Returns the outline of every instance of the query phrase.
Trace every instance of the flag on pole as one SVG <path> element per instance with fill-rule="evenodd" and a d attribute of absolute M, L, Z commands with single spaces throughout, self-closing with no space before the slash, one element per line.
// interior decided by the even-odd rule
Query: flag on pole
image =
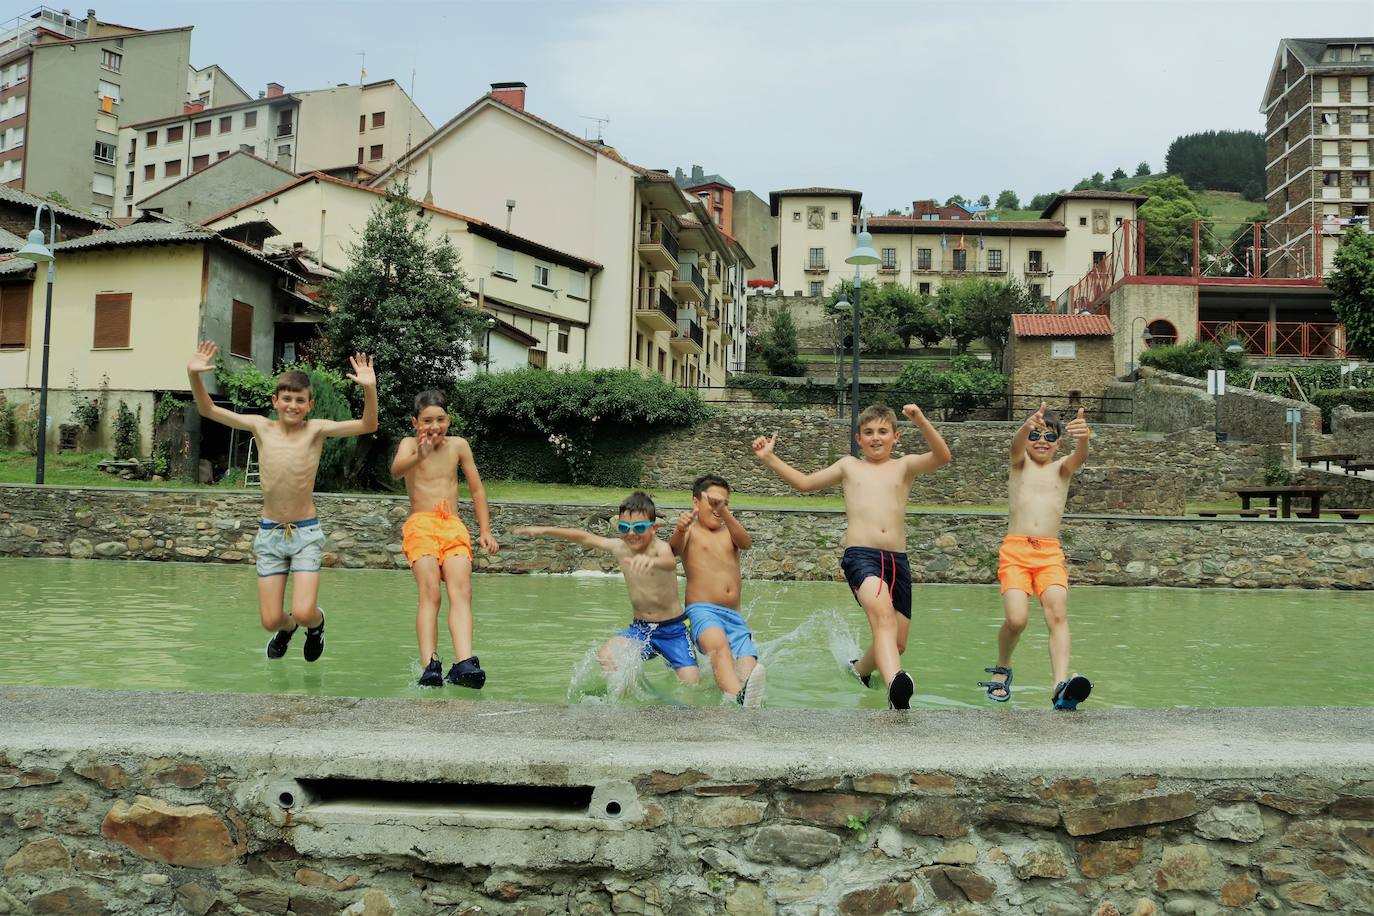
<path fill-rule="evenodd" d="M 965 247 L 965 239 L 962 233 L 956 246 L 955 245 L 956 249 L 963 250 Z"/>
<path fill-rule="evenodd" d="M 941 249 L 948 249 L 948 242 L 946 234 L 942 234 L 941 239 Z"/>
<path fill-rule="evenodd" d="M 978 241 L 978 246 L 980 251 L 985 249 L 985 239 L 980 234 Z"/>

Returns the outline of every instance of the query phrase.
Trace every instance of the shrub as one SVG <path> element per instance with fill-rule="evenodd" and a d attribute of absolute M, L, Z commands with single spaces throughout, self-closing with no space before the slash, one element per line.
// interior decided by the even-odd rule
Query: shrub
<path fill-rule="evenodd" d="M 1374 389 L 1364 388 L 1346 389 L 1316 390 L 1308 393 L 1310 403 L 1322 410 L 1322 425 L 1324 431 L 1330 432 L 1332 412 L 1336 406 L 1346 405 L 1358 412 L 1374 412 Z"/>
<path fill-rule="evenodd" d="M 775 313 L 771 327 L 765 336 L 762 346 L 762 355 L 771 375 L 776 376 L 798 377 L 805 375 L 805 366 L 799 357 L 795 324 L 787 307 L 782 307 Z"/>
<path fill-rule="evenodd" d="M 1207 378 L 1207 372 L 1214 367 L 1217 353 L 1220 349 L 1223 368 L 1228 371 L 1244 369 L 1246 365 L 1245 353 L 1227 353 L 1212 342 L 1194 341 L 1180 345 L 1153 347 L 1140 354 L 1139 364 L 1176 374 L 1201 379 Z"/>
<path fill-rule="evenodd" d="M 818 382 L 809 378 L 802 384 L 793 383 L 780 378 L 761 374 L 741 373 L 729 377 L 727 386 L 748 390 L 757 401 L 779 408 L 801 408 L 833 405 L 836 398 L 835 385 L 830 382 Z"/>
<path fill-rule="evenodd" d="M 948 369 L 942 371 L 930 368 L 923 362 L 911 362 L 904 368 L 896 383 L 889 388 L 886 394 L 889 402 L 899 406 L 904 402 L 914 402 L 924 410 L 941 410 L 945 420 L 962 419 L 975 410 L 993 405 L 1006 397 L 1009 381 L 1006 376 L 992 368 L 989 363 L 969 355 L 955 356 Z"/>
<path fill-rule="evenodd" d="M 115 457 L 119 459 L 130 459 L 137 455 L 139 448 L 139 423 L 138 414 L 129 408 L 126 402 L 121 399 L 118 403 L 114 431 Z"/>
<path fill-rule="evenodd" d="M 3 394 L 0 394 L 0 447 L 7 447 L 14 437 L 16 426 L 15 416 L 13 407 L 8 401 Z"/>

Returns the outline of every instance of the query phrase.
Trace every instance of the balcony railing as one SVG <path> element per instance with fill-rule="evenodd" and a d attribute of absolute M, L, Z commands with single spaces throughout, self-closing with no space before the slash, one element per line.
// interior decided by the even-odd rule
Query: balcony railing
<path fill-rule="evenodd" d="M 900 263 L 896 261 L 886 262 L 880 264 L 878 270 L 879 274 L 897 274 L 900 270 Z"/>
<path fill-rule="evenodd" d="M 679 242 L 663 223 L 656 221 L 646 223 L 641 223 L 639 227 L 639 242 L 640 246 L 655 245 L 662 246 L 675 261 L 679 260 Z"/>
<path fill-rule="evenodd" d="M 1332 323 L 1248 321 L 1198 321 L 1198 340 L 1226 346 L 1233 338 L 1252 356 L 1278 356 L 1339 359 L 1346 358 L 1344 325 Z"/>
<path fill-rule="evenodd" d="M 677 324 L 677 305 L 666 290 L 660 287 L 643 287 L 638 290 L 636 307 L 638 311 L 650 311 L 659 312 L 671 322 Z"/>
<path fill-rule="evenodd" d="M 678 328 L 675 338 L 682 340 L 689 340 L 704 350 L 704 335 L 701 325 L 692 318 L 679 318 L 677 322 Z"/>
<path fill-rule="evenodd" d="M 294 126 L 290 123 L 286 123 L 282 124 L 279 124 L 276 129 L 276 137 L 280 138 L 285 137 L 292 136 L 294 132 Z"/>
<path fill-rule="evenodd" d="M 706 293 L 706 284 L 702 274 L 696 266 L 690 263 L 679 264 L 678 281 L 689 282 L 694 285 L 704 299 Z"/>
<path fill-rule="evenodd" d="M 810 273 L 824 273 L 829 271 L 828 259 L 821 259 L 811 258 L 805 263 L 804 268 L 805 272 Z"/>

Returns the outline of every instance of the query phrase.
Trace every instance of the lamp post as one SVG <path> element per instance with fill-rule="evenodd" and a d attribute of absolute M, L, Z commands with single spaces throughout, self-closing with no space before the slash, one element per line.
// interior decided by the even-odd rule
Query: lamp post
<path fill-rule="evenodd" d="M 1222 348 L 1216 347 L 1214 354 L 1214 369 L 1212 382 L 1215 404 L 1215 416 L 1214 433 L 1218 443 L 1225 441 L 1225 436 L 1220 429 L 1222 397 L 1226 391 L 1225 374 L 1222 368 Z M 1245 350 L 1236 337 L 1232 336 L 1224 351 L 1229 354 L 1242 354 Z"/>
<path fill-rule="evenodd" d="M 484 371 L 490 374 L 491 357 L 490 348 L 492 331 L 498 322 L 495 317 L 488 316 L 483 322 L 486 330 L 483 354 L 484 356 Z"/>
<path fill-rule="evenodd" d="M 834 307 L 838 313 L 831 317 L 835 330 L 836 339 L 837 371 L 836 383 L 837 417 L 842 416 L 844 381 L 844 364 L 843 331 L 841 325 L 846 311 L 851 310 L 852 306 L 842 292 L 841 297 Z"/>
<path fill-rule="evenodd" d="M 35 224 L 28 236 L 26 244 L 14 254 L 18 257 L 38 264 L 47 263 L 43 347 L 41 365 L 39 410 L 36 449 L 36 461 L 35 484 L 44 484 L 45 474 L 48 379 L 49 370 L 50 336 L 55 254 L 47 245 L 40 224 L 42 211 L 46 208 L 49 213 L 49 234 L 52 244 L 56 244 L 55 213 L 50 204 L 42 203 L 35 212 Z"/>
<path fill-rule="evenodd" d="M 1135 340 L 1134 327 L 1136 322 L 1147 322 L 1140 339 L 1144 342 L 1147 348 L 1153 340 L 1153 336 L 1148 327 L 1148 320 L 1143 316 L 1138 316 L 1131 321 L 1130 350 L 1130 360 L 1128 366 L 1128 374 L 1133 374 L 1137 367 L 1134 357 L 1135 345 Z"/>
<path fill-rule="evenodd" d="M 861 284 L 860 269 L 862 265 L 874 265 L 880 263 L 881 259 L 872 247 L 872 238 L 867 228 L 867 215 L 861 209 L 855 249 L 844 261 L 855 266 L 855 274 L 852 331 L 852 369 L 850 406 L 851 424 L 850 449 L 852 455 L 858 457 L 857 433 L 858 427 L 859 372 Z"/>

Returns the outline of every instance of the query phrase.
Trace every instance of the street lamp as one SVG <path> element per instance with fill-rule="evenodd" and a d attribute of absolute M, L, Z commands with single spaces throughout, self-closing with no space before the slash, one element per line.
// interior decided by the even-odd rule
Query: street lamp
<path fill-rule="evenodd" d="M 1221 413 L 1221 401 L 1225 391 L 1225 374 L 1222 368 L 1222 348 L 1216 347 L 1214 354 L 1214 371 L 1212 385 L 1214 390 L 1215 408 L 1215 419 L 1214 430 L 1217 443 L 1225 441 L 1225 435 L 1220 431 Z M 1242 354 L 1244 350 L 1237 337 L 1233 335 L 1224 351 L 1229 354 Z"/>
<path fill-rule="evenodd" d="M 841 325 L 845 313 L 853 308 L 842 291 L 840 300 L 835 304 L 836 314 L 831 317 L 835 330 L 837 363 L 836 396 L 837 417 L 842 416 L 843 394 L 844 385 L 843 338 L 843 331 Z"/>
<path fill-rule="evenodd" d="M 497 323 L 497 318 L 489 316 L 484 320 L 484 325 L 486 329 L 484 347 L 484 368 L 487 373 L 490 373 L 491 358 L 490 347 L 491 337 L 492 331 Z"/>
<path fill-rule="evenodd" d="M 861 209 L 855 249 L 844 261 L 855 266 L 855 274 L 852 328 L 852 367 L 850 412 L 851 422 L 850 451 L 853 456 L 858 457 L 858 447 L 857 443 L 858 423 L 860 327 L 861 284 L 860 271 L 861 265 L 876 265 L 882 260 L 872 247 L 872 238 L 867 228 L 867 216 Z"/>
<path fill-rule="evenodd" d="M 43 347 L 40 382 L 40 394 L 37 439 L 35 484 L 43 484 L 45 473 L 47 411 L 47 406 L 52 298 L 55 255 L 45 242 L 44 234 L 40 228 L 41 214 L 45 207 L 49 213 L 49 236 L 56 245 L 55 213 L 51 205 L 43 203 L 35 210 L 35 226 L 28 235 L 26 244 L 14 254 L 18 257 L 38 264 L 47 263 Z"/>
<path fill-rule="evenodd" d="M 1140 339 L 1144 342 L 1147 348 L 1154 338 L 1148 327 L 1148 321 L 1144 316 L 1139 316 L 1131 321 L 1130 348 L 1130 360 L 1128 366 L 1128 375 L 1133 374 L 1137 367 L 1134 357 L 1135 343 L 1134 327 L 1136 322 L 1147 322 Z"/>

